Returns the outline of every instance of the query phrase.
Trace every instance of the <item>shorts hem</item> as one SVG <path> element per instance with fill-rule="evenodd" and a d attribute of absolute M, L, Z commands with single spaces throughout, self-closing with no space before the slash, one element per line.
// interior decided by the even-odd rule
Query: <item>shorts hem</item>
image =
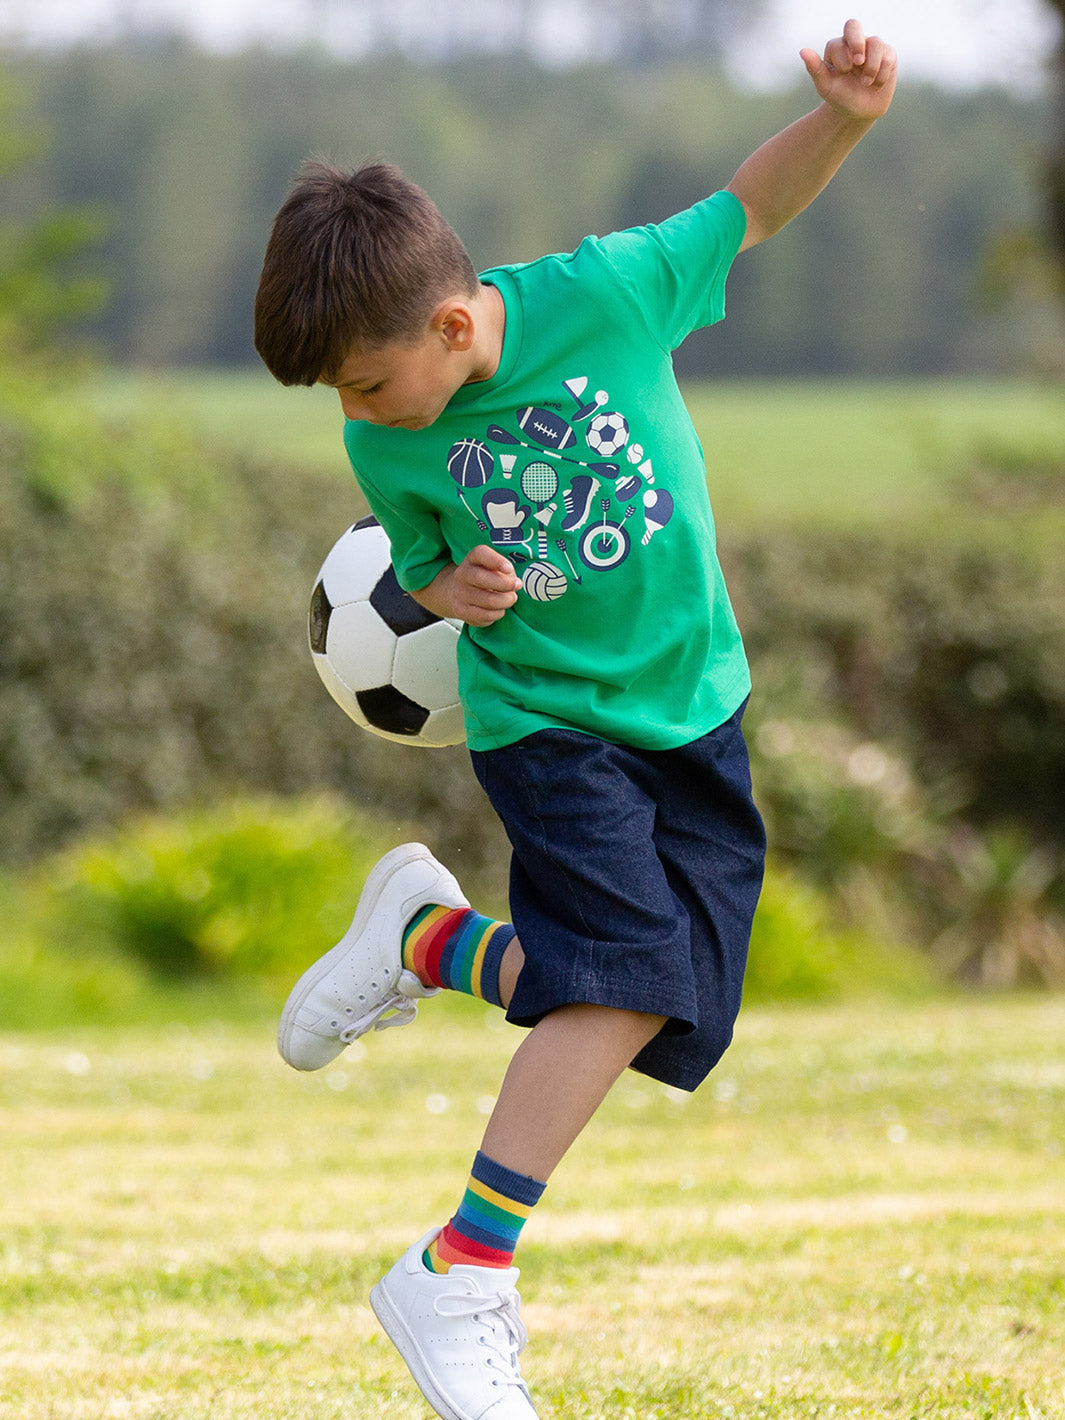
<path fill-rule="evenodd" d="M 530 994 L 530 1000 L 523 999 L 520 976 L 506 1014 L 507 1022 L 529 1029 L 553 1011 L 567 1005 L 584 1004 L 667 1017 L 663 1032 L 670 1035 L 688 1035 L 697 1028 L 698 1020 L 692 1018 L 691 1004 L 679 998 L 664 999 L 661 990 L 649 989 L 641 990 L 623 989 L 612 983 L 550 985 L 540 982 Z"/>

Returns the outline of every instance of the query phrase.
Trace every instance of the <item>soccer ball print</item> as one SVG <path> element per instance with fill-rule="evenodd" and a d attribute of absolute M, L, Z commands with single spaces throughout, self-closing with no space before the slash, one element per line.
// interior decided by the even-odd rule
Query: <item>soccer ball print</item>
<path fill-rule="evenodd" d="M 610 458 L 624 447 L 629 437 L 629 425 L 623 414 L 613 411 L 599 414 L 592 419 L 586 432 L 586 439 L 590 448 L 603 458 Z"/>
<path fill-rule="evenodd" d="M 366 730 L 391 741 L 433 747 L 462 743 L 465 738 L 463 716 L 458 696 L 457 645 L 462 624 L 434 616 L 401 589 L 392 566 L 389 537 L 373 517 L 359 521 L 342 535 L 325 559 L 312 592 L 308 623 L 309 643 L 315 666 L 330 695 L 352 720 Z"/>

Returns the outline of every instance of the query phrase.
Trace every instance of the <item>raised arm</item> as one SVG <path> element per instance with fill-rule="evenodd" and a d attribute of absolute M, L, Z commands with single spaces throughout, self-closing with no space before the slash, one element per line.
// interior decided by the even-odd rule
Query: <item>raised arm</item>
<path fill-rule="evenodd" d="M 865 133 L 889 109 L 896 85 L 897 65 L 895 50 L 878 37 L 866 37 L 859 21 L 848 20 L 842 36 L 828 43 L 823 57 L 806 48 L 800 54 L 822 102 L 819 107 L 766 142 L 742 164 L 727 187 L 742 203 L 747 217 L 747 230 L 740 251 L 757 244 L 781 229 L 818 196 Z"/>

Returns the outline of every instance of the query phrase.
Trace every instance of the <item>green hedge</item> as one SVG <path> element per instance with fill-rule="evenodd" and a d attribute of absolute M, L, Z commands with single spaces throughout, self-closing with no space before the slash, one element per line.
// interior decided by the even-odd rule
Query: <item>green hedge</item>
<path fill-rule="evenodd" d="M 18 926 L 0 941 L 0 1026 L 54 1025 L 73 1019 L 104 1021 L 141 1017 L 196 1004 L 190 986 L 213 998 L 228 1014 L 238 1002 L 249 1013 L 277 1007 L 304 968 L 337 940 L 349 924 L 362 883 L 386 843 L 379 825 L 336 798 L 319 796 L 225 798 L 208 809 L 135 816 L 118 829 L 90 835 L 49 856 L 5 885 L 5 908 Z M 834 929 L 823 893 L 771 865 L 753 937 L 745 992 L 754 1000 L 812 1000 L 927 991 L 934 980 L 926 963 L 912 953 L 886 949 L 867 934 Z"/>
<path fill-rule="evenodd" d="M 43 860 L 16 888 L 29 940 L 58 954 L 99 959 L 116 950 L 158 980 L 248 978 L 289 981 L 339 938 L 351 920 L 364 879 L 388 845 L 378 825 L 333 797 L 258 797 L 225 799 L 207 809 L 134 816 L 117 830 L 85 837 Z"/>
<path fill-rule="evenodd" d="M 387 834 L 407 834 L 412 822 L 493 905 L 505 901 L 506 843 L 460 749 L 428 751 L 388 744 L 355 729 L 324 692 L 306 653 L 306 604 L 314 573 L 337 535 L 362 511 L 353 482 L 220 455 L 164 424 L 108 429 L 72 401 L 9 379 L 0 383 L 0 863 L 20 865 L 139 812 L 208 803 L 235 793 L 333 791 L 376 816 Z M 1062 940 L 1065 767 L 1065 542 L 1045 520 L 1013 527 L 1002 519 L 997 532 L 784 529 L 722 541 L 722 552 L 757 683 L 748 721 L 758 793 L 779 855 L 834 899 L 845 920 L 927 943 L 970 912 L 973 865 L 1004 829 L 1051 864 L 1032 910 Z M 977 955 L 965 970 L 986 975 Z"/>
<path fill-rule="evenodd" d="M 766 714 L 776 705 L 831 713 L 864 738 L 896 746 L 905 754 L 922 782 L 950 794 L 954 809 L 981 826 L 1012 819 L 1027 824 L 1037 836 L 1065 841 L 1065 520 L 1059 516 L 1053 525 L 1006 521 L 994 528 L 970 523 L 963 529 L 840 532 L 805 529 L 727 543 L 723 557 Z"/>
<path fill-rule="evenodd" d="M 91 829 L 118 823 L 133 812 L 204 801 L 243 789 L 290 793 L 328 786 L 397 823 L 420 822 L 452 850 L 464 849 L 474 866 L 498 860 L 499 833 L 471 780 L 464 750 L 427 751 L 384 743 L 356 729 L 325 694 L 306 650 L 306 606 L 313 577 L 334 539 L 363 511 L 353 484 L 225 458 L 164 426 L 106 429 L 78 409 L 64 412 L 43 393 L 0 387 L 0 862 L 23 863 Z"/>

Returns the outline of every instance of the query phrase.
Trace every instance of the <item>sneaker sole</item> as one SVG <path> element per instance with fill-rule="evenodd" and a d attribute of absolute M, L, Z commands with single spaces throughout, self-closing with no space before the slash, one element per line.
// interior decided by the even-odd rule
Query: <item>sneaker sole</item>
<path fill-rule="evenodd" d="M 439 1391 L 415 1337 L 392 1306 L 385 1289 L 385 1278 L 371 1289 L 369 1300 L 377 1319 L 399 1353 L 426 1400 L 443 1420 L 473 1420 L 470 1416 L 455 1410 Z"/>
<path fill-rule="evenodd" d="M 278 1050 L 285 1062 L 296 1069 L 305 1070 L 320 1068 L 300 1065 L 289 1059 L 292 1032 L 296 1024 L 296 1017 L 311 993 L 351 950 L 351 939 L 360 937 L 376 908 L 382 894 L 394 875 L 413 862 L 433 856 L 423 844 L 406 844 L 392 850 L 379 861 L 366 879 L 352 923 L 336 946 L 309 967 L 295 984 L 283 1009 L 278 1028 Z"/>

